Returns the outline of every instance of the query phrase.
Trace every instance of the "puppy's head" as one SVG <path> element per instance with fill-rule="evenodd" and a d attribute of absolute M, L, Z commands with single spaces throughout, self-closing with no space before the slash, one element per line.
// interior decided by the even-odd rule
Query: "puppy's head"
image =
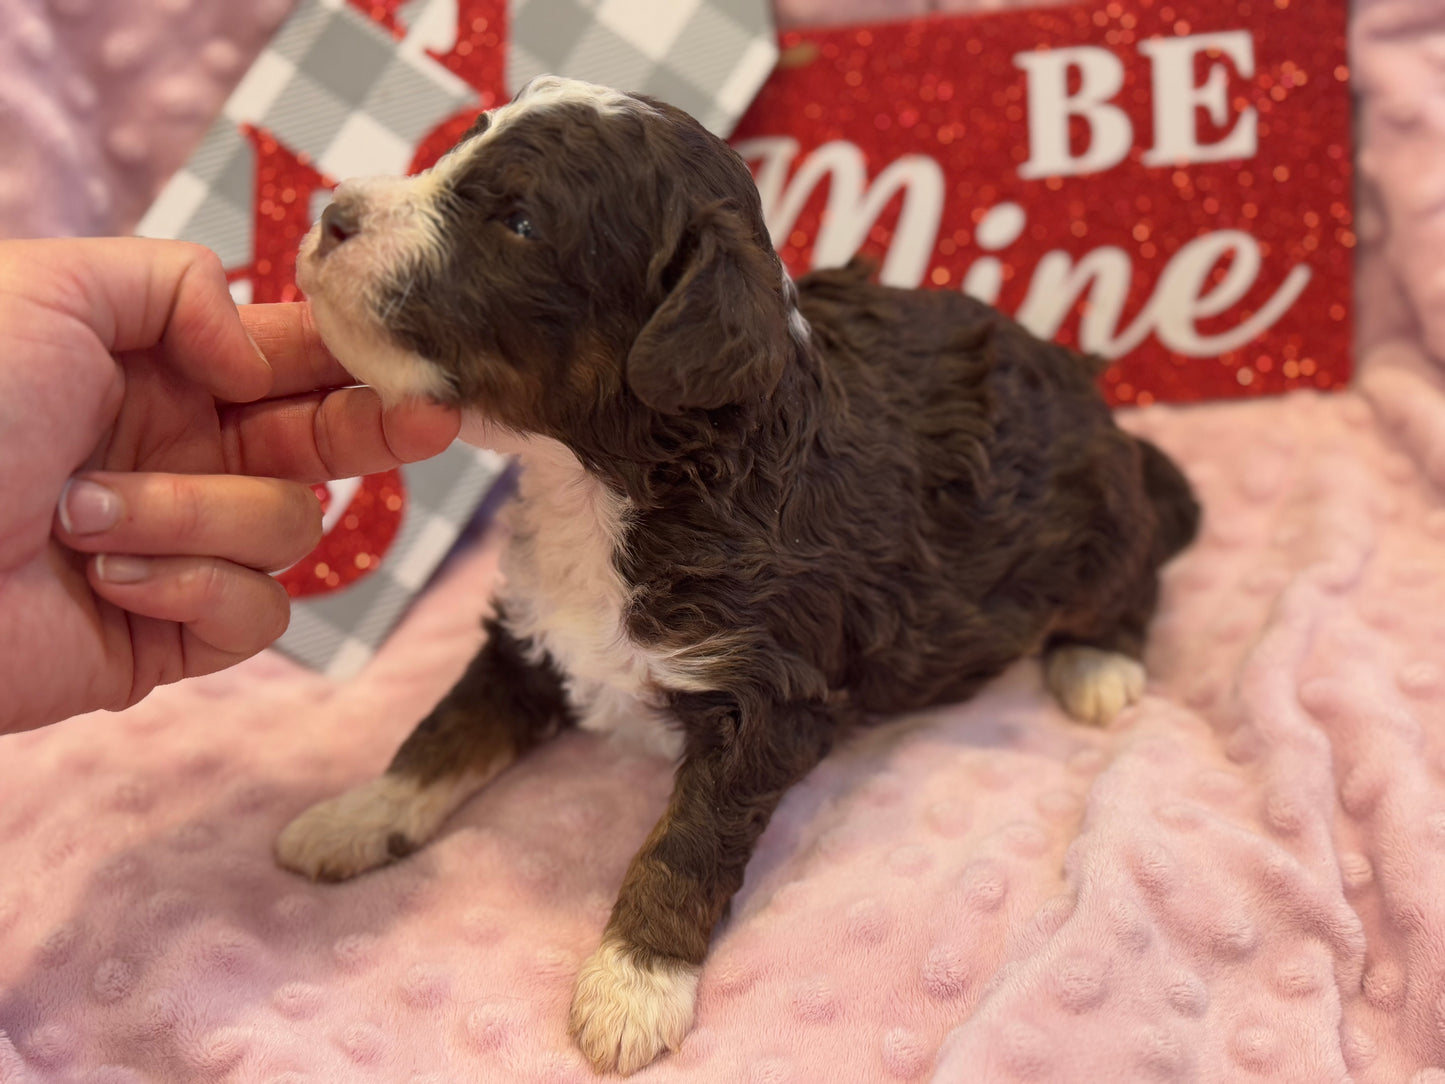
<path fill-rule="evenodd" d="M 534 81 L 510 104 L 481 115 L 470 131 L 432 170 L 412 178 L 347 181 L 303 244 L 297 271 L 324 339 L 350 371 L 391 399 L 419 395 L 478 409 L 502 425 L 527 431 L 554 432 L 579 416 L 629 406 L 669 414 L 741 403 L 768 394 L 780 377 L 788 352 L 792 291 L 769 241 L 753 179 L 736 153 L 685 114 L 662 103 L 579 82 L 545 77 Z"/>

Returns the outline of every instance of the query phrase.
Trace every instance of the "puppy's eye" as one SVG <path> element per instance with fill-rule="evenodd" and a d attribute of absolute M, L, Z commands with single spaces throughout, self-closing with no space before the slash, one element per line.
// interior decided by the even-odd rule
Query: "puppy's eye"
<path fill-rule="evenodd" d="M 519 211 L 513 211 L 502 220 L 505 227 L 520 237 L 527 239 L 535 239 L 536 232 L 531 220 L 525 212 Z"/>

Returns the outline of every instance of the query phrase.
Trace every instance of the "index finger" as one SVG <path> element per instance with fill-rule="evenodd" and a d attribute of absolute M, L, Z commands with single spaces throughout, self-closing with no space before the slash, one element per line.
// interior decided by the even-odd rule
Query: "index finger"
<path fill-rule="evenodd" d="M 137 238 L 16 240 L 0 243 L 6 258 L 0 260 L 0 291 L 9 292 L 39 309 L 57 312 L 78 322 L 108 351 L 117 354 L 159 346 L 171 368 L 221 399 L 246 402 L 262 395 L 272 378 L 268 366 L 246 337 L 217 255 L 204 247 L 188 243 Z"/>
<path fill-rule="evenodd" d="M 296 396 L 229 408 L 223 416 L 222 439 L 227 472 L 314 482 L 371 474 L 434 456 L 445 450 L 459 433 L 460 415 L 457 409 L 420 401 L 397 404 L 387 411 L 372 388 L 358 387 Z"/>
<path fill-rule="evenodd" d="M 239 307 L 242 324 L 270 363 L 274 376 L 269 398 L 281 398 L 311 391 L 354 385 L 359 383 L 326 348 L 316 327 L 309 302 L 287 302 L 281 303 L 243 305 Z"/>

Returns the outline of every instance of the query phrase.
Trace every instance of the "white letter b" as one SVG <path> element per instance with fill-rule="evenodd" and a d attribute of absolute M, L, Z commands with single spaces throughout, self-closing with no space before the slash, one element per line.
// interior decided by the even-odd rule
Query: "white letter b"
<path fill-rule="evenodd" d="M 1029 51 L 1015 55 L 1013 63 L 1027 73 L 1030 157 L 1020 168 L 1020 176 L 1025 179 L 1093 173 L 1110 168 L 1126 158 L 1133 140 L 1132 122 L 1120 108 L 1108 103 L 1121 91 L 1125 76 L 1124 65 L 1114 54 L 1102 48 L 1085 46 L 1041 51 Z M 1069 117 L 1081 116 L 1089 126 L 1090 136 L 1088 150 L 1082 155 L 1071 154 Z M 1068 72 L 1077 68 L 1082 80 L 1077 94 L 1068 94 Z"/>

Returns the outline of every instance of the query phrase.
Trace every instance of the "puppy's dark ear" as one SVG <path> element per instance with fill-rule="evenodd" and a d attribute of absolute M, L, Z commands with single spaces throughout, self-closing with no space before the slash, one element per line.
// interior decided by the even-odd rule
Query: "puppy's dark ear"
<path fill-rule="evenodd" d="M 713 409 L 769 394 L 780 379 L 791 346 L 780 265 L 733 209 L 724 204 L 706 208 L 691 217 L 670 253 L 662 255 L 657 275 L 670 289 L 633 344 L 626 362 L 626 383 L 642 402 L 663 413 L 678 414 L 691 409 Z"/>

